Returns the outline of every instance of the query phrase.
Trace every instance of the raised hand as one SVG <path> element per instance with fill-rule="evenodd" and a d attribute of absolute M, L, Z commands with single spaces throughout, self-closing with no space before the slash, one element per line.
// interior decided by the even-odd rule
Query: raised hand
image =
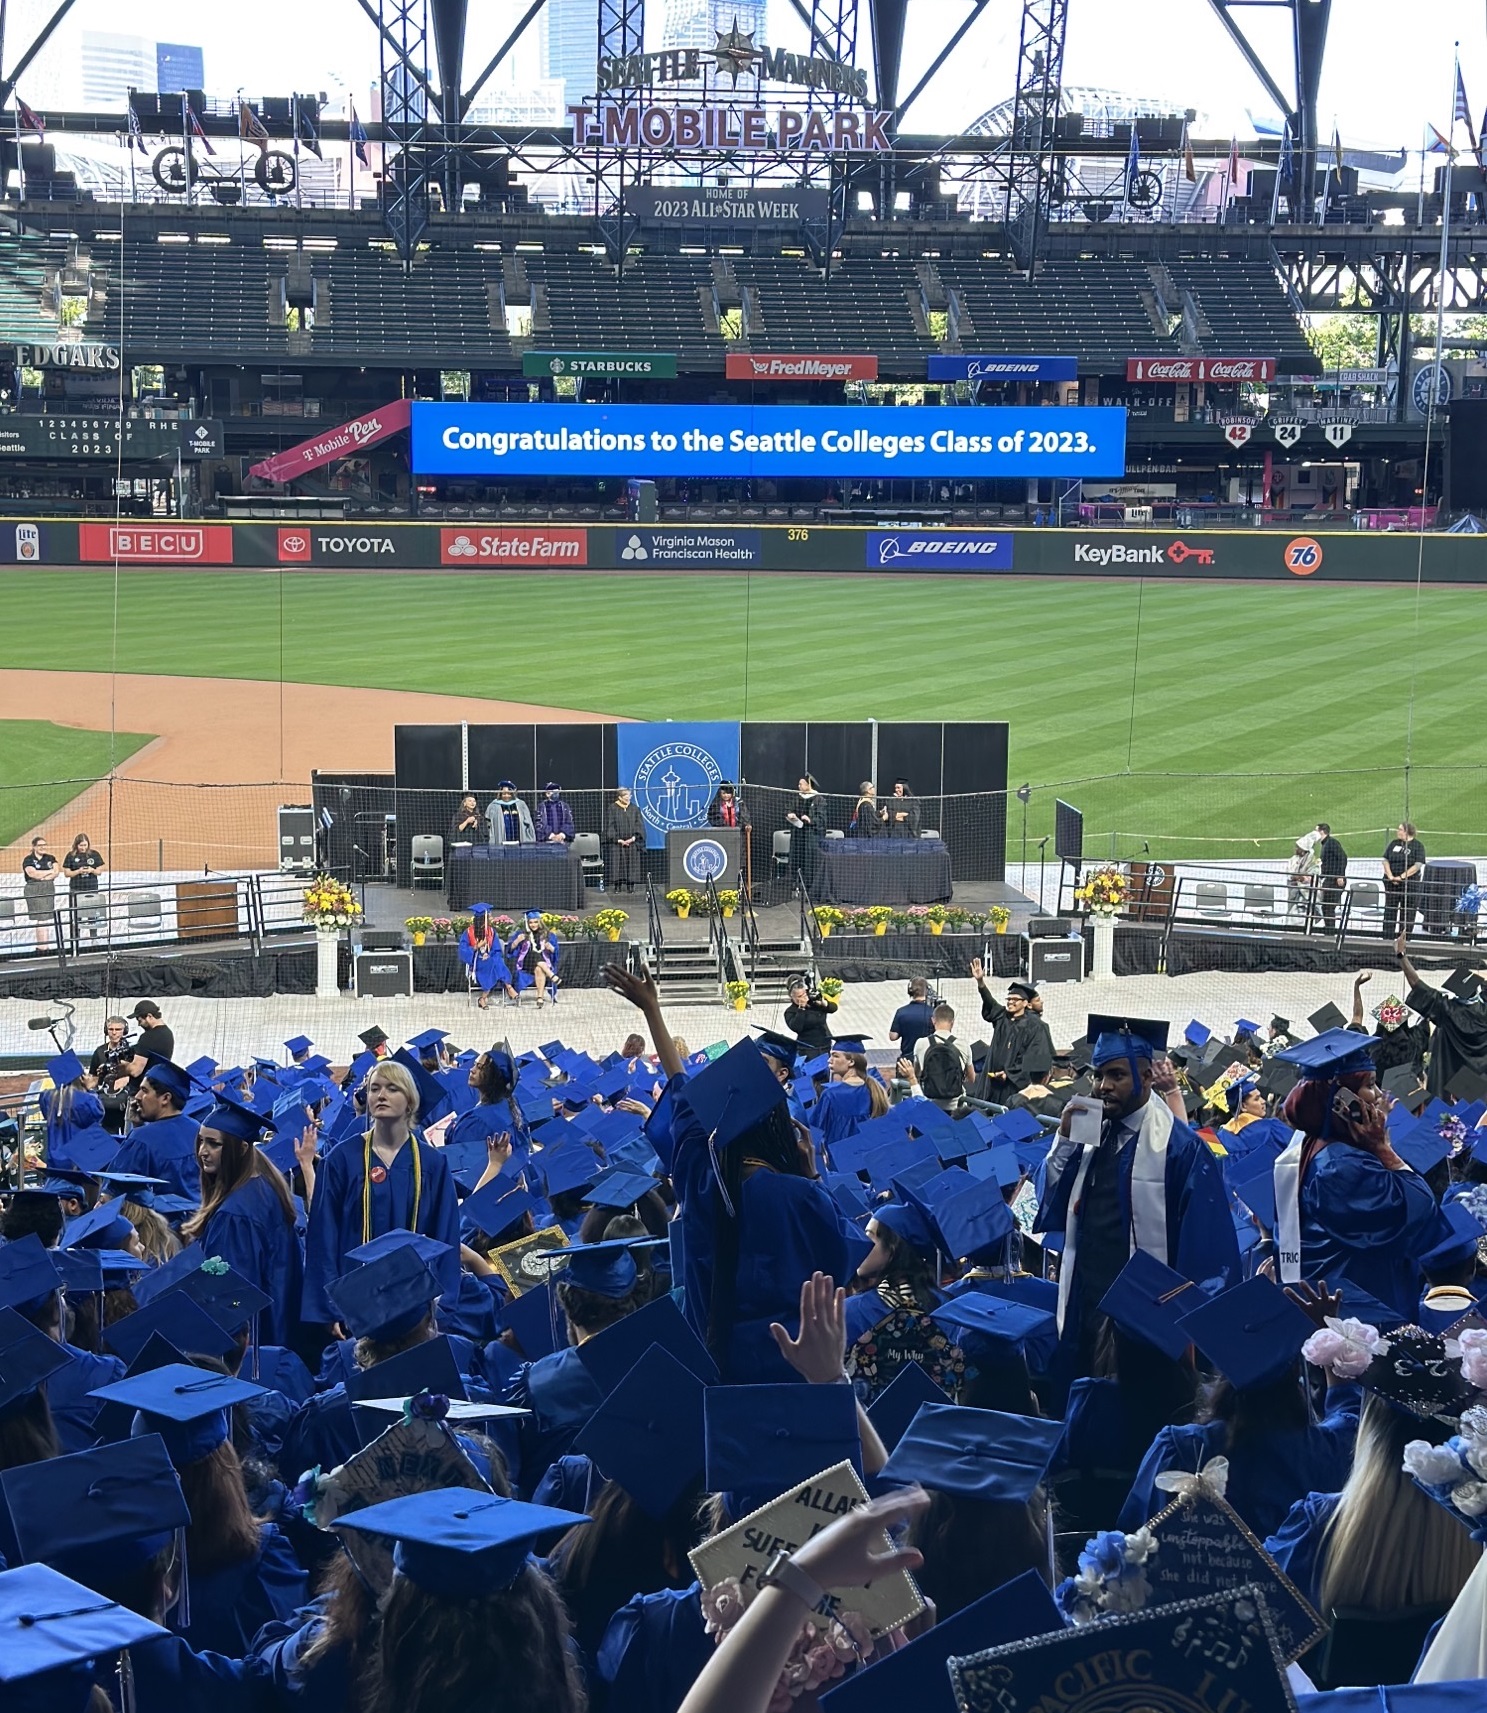
<path fill-rule="evenodd" d="M 772 1322 L 770 1331 L 784 1359 L 810 1383 L 825 1384 L 844 1379 L 846 1336 L 844 1303 L 845 1291 L 837 1287 L 828 1275 L 817 1271 L 801 1285 L 799 1335 L 793 1340 L 782 1325 Z"/>
<path fill-rule="evenodd" d="M 1342 1292 L 1330 1292 L 1326 1280 L 1304 1281 L 1283 1287 L 1285 1294 L 1313 1323 L 1319 1330 L 1323 1328 L 1327 1319 L 1340 1317 L 1342 1306 Z"/>
<path fill-rule="evenodd" d="M 822 1589 L 845 1589 L 865 1586 L 886 1574 L 919 1568 L 924 1557 L 916 1548 L 885 1542 L 884 1529 L 918 1515 L 930 1504 L 930 1496 L 921 1488 L 909 1488 L 864 1504 L 836 1520 L 791 1554 L 792 1561 Z"/>

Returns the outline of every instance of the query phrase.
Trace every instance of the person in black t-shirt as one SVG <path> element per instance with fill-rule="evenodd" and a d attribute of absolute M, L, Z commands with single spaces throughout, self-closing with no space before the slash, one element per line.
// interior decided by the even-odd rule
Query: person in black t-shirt
<path fill-rule="evenodd" d="M 125 1062 L 130 1080 L 130 1094 L 135 1093 L 141 1080 L 152 1059 L 172 1060 L 174 1053 L 174 1035 L 165 1023 L 157 1002 L 150 999 L 140 999 L 130 1015 L 141 1025 L 141 1033 L 134 1044 L 131 1057 Z"/>
<path fill-rule="evenodd" d="M 1334 931 L 1336 911 L 1341 900 L 1347 872 L 1348 856 L 1340 841 L 1333 835 L 1329 823 L 1318 823 L 1315 830 L 1319 838 L 1315 848 L 1320 879 L 1320 907 L 1325 929 L 1329 933 Z"/>
<path fill-rule="evenodd" d="M 792 982 L 789 992 L 789 1003 L 783 1014 L 784 1024 L 811 1055 L 818 1056 L 831 1050 L 832 1040 L 828 1017 L 838 1009 L 837 1002 L 812 989 L 803 977 Z"/>
<path fill-rule="evenodd" d="M 1421 896 L 1421 881 L 1426 859 L 1425 848 L 1418 838 L 1415 824 L 1401 821 L 1383 854 L 1383 877 L 1384 899 L 1382 935 L 1387 940 L 1394 940 L 1402 931 L 1406 936 L 1413 930 Z"/>
<path fill-rule="evenodd" d="M 103 1128 L 112 1134 L 120 1135 L 124 1132 L 128 1095 L 128 1075 L 126 1067 L 134 1049 L 128 1041 L 128 1023 L 124 1017 L 111 1016 L 105 1019 L 105 1040 L 94 1049 L 88 1064 L 85 1086 L 97 1093 L 104 1107 Z"/>
<path fill-rule="evenodd" d="M 74 947 L 78 944 L 85 924 L 89 938 L 97 939 L 99 932 L 99 923 L 103 914 L 99 899 L 99 872 L 106 866 L 102 855 L 92 847 L 90 837 L 85 833 L 79 833 L 75 837 L 62 865 L 69 881 L 71 909 L 71 930 Z"/>
<path fill-rule="evenodd" d="M 50 854 L 46 839 L 39 835 L 32 838 L 29 849 L 22 862 L 23 890 L 27 914 L 35 926 L 37 949 L 45 950 L 50 942 L 50 925 L 55 915 L 55 888 L 58 866 L 56 858 Z"/>

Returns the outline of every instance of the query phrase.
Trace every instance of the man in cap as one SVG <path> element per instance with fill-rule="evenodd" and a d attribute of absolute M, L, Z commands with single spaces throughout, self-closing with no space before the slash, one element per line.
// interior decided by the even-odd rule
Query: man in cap
<path fill-rule="evenodd" d="M 1153 1057 L 1166 1049 L 1166 1023 L 1097 1015 L 1088 1017 L 1087 1033 L 1101 1111 L 1098 1136 L 1078 1140 L 1067 1108 L 1045 1166 L 1045 1180 L 1035 1230 L 1064 1234 L 1058 1308 L 1062 1378 L 1088 1373 L 1106 1320 L 1098 1306 L 1134 1252 L 1141 1250 L 1212 1292 L 1239 1282 L 1238 1248 L 1221 1169 L 1202 1139 L 1159 1098 L 1153 1098 Z"/>
<path fill-rule="evenodd" d="M 571 844 L 575 836 L 575 826 L 571 807 L 562 799 L 560 783 L 550 780 L 544 788 L 544 799 L 538 807 L 535 825 L 536 840 L 540 843 Z"/>
<path fill-rule="evenodd" d="M 149 1064 L 154 1060 L 171 1060 L 174 1053 L 174 1034 L 165 1023 L 159 1005 L 152 999 L 140 999 L 129 1015 L 140 1025 L 141 1033 L 133 1045 L 132 1055 L 120 1062 L 130 1078 L 130 1094 L 134 1093 Z"/>
<path fill-rule="evenodd" d="M 987 1062 L 987 1098 L 1006 1105 L 1013 1094 L 1032 1082 L 1040 1081 L 1052 1065 L 1053 1045 L 1047 1024 L 1030 1008 L 1038 993 L 1031 982 L 1019 979 L 1009 983 L 1005 1005 L 997 1001 L 986 986 L 982 959 L 972 959 L 970 970 L 980 993 L 982 1020 L 994 1024 Z"/>
<path fill-rule="evenodd" d="M 188 1198 L 194 1204 L 200 1200 L 200 1179 L 195 1150 L 199 1125 L 183 1112 L 192 1092 L 188 1073 L 168 1060 L 154 1059 L 145 1070 L 130 1104 L 133 1126 L 110 1163 L 110 1170 L 164 1179 L 171 1193 Z"/>
<path fill-rule="evenodd" d="M 491 845 L 532 844 L 537 840 L 530 810 L 525 801 L 516 795 L 514 783 L 508 778 L 498 782 L 496 795 L 486 808 L 486 816 L 490 829 Z"/>

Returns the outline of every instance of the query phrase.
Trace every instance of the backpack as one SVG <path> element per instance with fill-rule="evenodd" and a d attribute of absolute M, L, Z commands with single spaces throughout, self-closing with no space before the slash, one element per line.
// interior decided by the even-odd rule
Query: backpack
<path fill-rule="evenodd" d="M 932 1038 L 926 1050 L 919 1078 L 921 1090 L 926 1098 L 937 1101 L 951 1101 L 959 1098 L 965 1093 L 964 1068 L 959 1049 L 952 1037 L 942 1040 Z"/>

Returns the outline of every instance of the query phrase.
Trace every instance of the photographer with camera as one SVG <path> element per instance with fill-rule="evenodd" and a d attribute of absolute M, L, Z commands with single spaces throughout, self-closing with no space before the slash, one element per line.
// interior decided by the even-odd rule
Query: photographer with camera
<path fill-rule="evenodd" d="M 825 996 L 802 975 L 792 979 L 789 991 L 789 1004 L 782 1015 L 784 1023 L 812 1058 L 831 1051 L 832 1035 L 826 1019 L 838 1010 L 838 1002 Z"/>
<path fill-rule="evenodd" d="M 127 1019 L 111 1015 L 104 1022 L 105 1040 L 94 1049 L 88 1064 L 84 1087 L 97 1093 L 103 1107 L 102 1127 L 111 1135 L 122 1135 L 125 1128 L 128 1099 L 129 1074 L 127 1066 L 134 1053 L 129 1041 Z"/>

